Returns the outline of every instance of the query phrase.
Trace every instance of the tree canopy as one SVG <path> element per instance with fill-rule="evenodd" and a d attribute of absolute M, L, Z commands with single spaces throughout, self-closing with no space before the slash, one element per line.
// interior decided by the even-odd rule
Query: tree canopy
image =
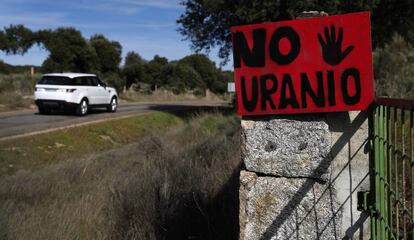
<path fill-rule="evenodd" d="M 220 81 L 222 80 L 221 78 L 220 71 L 216 68 L 215 63 L 210 60 L 206 55 L 198 54 L 192 54 L 194 55 L 187 56 L 180 60 L 180 62 L 188 65 L 192 67 L 196 71 L 200 74 L 201 79 L 203 79 L 205 85 L 199 87 L 207 88 L 214 92 L 221 92 L 222 88 Z"/>
<path fill-rule="evenodd" d="M 208 89 L 215 93 L 224 93 L 228 82 L 232 79 L 230 73 L 224 73 L 216 67 L 215 63 L 209 60 L 207 56 L 200 54 L 195 54 L 187 56 L 177 61 L 169 61 L 167 58 L 155 55 L 153 59 L 147 62 L 143 61 L 137 53 L 129 52 L 126 57 L 125 63 L 123 71 L 126 79 L 127 88 L 130 88 L 133 83 L 145 83 L 150 85 L 153 90 L 159 89 L 160 88 L 170 90 L 177 94 L 192 91 L 198 94 L 204 94 L 207 89 Z"/>
<path fill-rule="evenodd" d="M 83 37 L 79 31 L 73 28 L 59 28 L 53 31 L 49 30 L 38 31 L 42 38 L 39 38 L 39 42 L 43 44 L 45 49 L 49 51 L 50 54 L 42 65 L 43 71 L 47 72 L 56 71 L 62 72 L 65 71 L 72 71 L 89 72 L 94 69 L 98 69 L 98 57 L 95 50 Z"/>
<path fill-rule="evenodd" d="M 11 25 L 0 32 L 0 50 L 8 54 L 25 54 L 29 48 L 35 44 L 48 51 L 49 55 L 41 66 L 43 72 L 92 72 L 98 74 L 108 83 L 115 87 L 120 91 L 125 87 L 129 89 L 133 83 L 146 83 L 154 90 L 161 88 L 173 91 L 175 94 L 191 91 L 203 94 L 209 89 L 216 93 L 224 93 L 229 79 L 229 74 L 223 74 L 207 56 L 200 54 L 190 55 L 179 60 L 170 62 L 167 58 L 157 55 L 147 63 L 137 52 L 128 52 L 126 56 L 124 66 L 120 66 L 121 61 L 122 47 L 119 42 L 110 40 L 101 34 L 97 34 L 87 39 L 82 36 L 81 32 L 74 28 L 63 27 L 52 30 L 48 29 L 33 31 L 21 25 Z"/>
<path fill-rule="evenodd" d="M 118 42 L 109 40 L 102 35 L 94 35 L 88 40 L 83 37 L 80 31 L 76 30 L 75 28 L 65 27 L 58 28 L 54 30 L 48 29 L 39 30 L 34 32 L 22 25 L 10 25 L 9 27 L 5 27 L 4 30 L 0 30 L 0 50 L 8 54 L 24 54 L 35 44 L 37 44 L 49 52 L 49 55 L 42 65 L 43 71 L 67 71 L 94 72 L 105 73 L 118 71 L 121 60 L 122 47 Z"/>
<path fill-rule="evenodd" d="M 133 52 L 128 52 L 125 58 L 125 62 L 123 71 L 126 81 L 126 87 L 128 90 L 133 83 L 137 83 L 138 81 L 142 81 L 144 72 L 144 61 L 139 54 L 132 51 Z"/>
<path fill-rule="evenodd" d="M 29 48 L 33 45 L 36 39 L 36 34 L 31 31 L 31 30 L 27 28 L 22 25 L 11 25 L 3 30 L 5 31 L 0 31 L 0 49 L 8 54 L 23 54 L 27 52 Z"/>
<path fill-rule="evenodd" d="M 198 52 L 204 50 L 208 52 L 214 47 L 219 47 L 219 57 L 227 61 L 231 51 L 231 39 L 230 26 L 294 19 L 297 14 L 308 10 L 324 11 L 331 15 L 335 14 L 362 11 L 371 11 L 372 17 L 373 45 L 381 47 L 391 40 L 394 32 L 398 33 L 406 40 L 412 44 L 414 43 L 414 32 L 413 28 L 414 24 L 414 0 L 403 0 L 399 1 L 385 0 L 374 0 L 370 1 L 360 0 L 334 0 L 330 1 L 308 0 L 299 0 L 295 1 L 283 0 L 183 0 L 182 3 L 185 7 L 185 11 L 176 22 L 180 25 L 179 31 L 186 39 L 190 40 L 192 44 L 192 48 Z"/>
<path fill-rule="evenodd" d="M 89 43 L 93 48 L 96 53 L 98 65 L 98 70 L 103 73 L 112 72 L 117 72 L 118 68 L 121 61 L 122 47 L 119 42 L 115 41 L 111 41 L 102 35 L 98 34 L 90 37 Z"/>

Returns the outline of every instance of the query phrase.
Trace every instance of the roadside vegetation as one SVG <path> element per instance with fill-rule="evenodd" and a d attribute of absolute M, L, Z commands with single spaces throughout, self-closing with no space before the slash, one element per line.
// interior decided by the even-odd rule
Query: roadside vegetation
<path fill-rule="evenodd" d="M 28 73 L 17 73 L 1 74 L 0 72 L 0 111 L 5 111 L 18 109 L 27 108 L 34 104 L 33 99 L 33 94 L 36 81 L 40 78 L 40 74 L 31 75 Z"/>
<path fill-rule="evenodd" d="M 377 96 L 384 96 L 414 99 L 414 47 L 409 43 L 399 34 L 394 34 L 393 39 L 382 48 L 378 48 L 373 54 L 374 74 L 376 82 L 376 92 Z"/>
<path fill-rule="evenodd" d="M 45 148 L 30 158 L 35 161 L 48 151 L 56 152 L 49 160 L 61 157 L 66 160 L 51 162 L 38 168 L 28 163 L 21 170 L 0 177 L 0 239 L 191 239 L 238 239 L 238 176 L 240 164 L 239 145 L 239 120 L 237 116 L 217 113 L 205 113 L 194 116 L 186 115 L 155 114 L 134 127 L 143 126 L 146 134 L 136 141 L 130 141 L 112 136 L 117 133 L 101 126 L 64 133 L 70 136 L 86 131 L 95 136 L 88 147 L 95 148 L 96 153 L 84 156 L 74 156 L 75 149 L 68 152 L 65 147 L 57 148 L 55 141 L 65 141 L 67 137 L 41 140 L 45 141 Z M 76 143 L 76 147 L 87 145 L 91 139 L 84 134 L 77 137 L 82 143 Z M 163 128 L 155 127 L 153 121 L 165 122 Z M 114 141 L 118 144 L 110 143 L 112 150 L 107 150 L 106 141 Z M 102 140 L 101 134 L 111 136 L 111 140 Z M 36 139 L 19 143 L 28 145 Z M 120 136 L 130 133 L 122 132 Z M 117 126 L 111 125 L 114 131 Z M 139 138 L 133 136 L 130 140 Z"/>
<path fill-rule="evenodd" d="M 181 125 L 182 119 L 172 114 L 162 113 L 158 112 L 119 119 L 56 131 L 30 136 L 2 141 L 0 143 L 0 175 L 11 174 L 20 170 L 33 170 L 41 168 L 47 165 L 54 164 L 72 158 L 80 157 L 85 155 L 107 150 L 125 145 L 143 138 L 147 134 L 155 134 L 173 126 Z"/>

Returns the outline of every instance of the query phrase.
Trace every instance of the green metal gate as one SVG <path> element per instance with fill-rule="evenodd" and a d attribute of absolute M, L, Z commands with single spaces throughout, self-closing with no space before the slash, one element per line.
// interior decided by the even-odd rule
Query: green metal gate
<path fill-rule="evenodd" d="M 414 186 L 413 138 L 414 134 L 413 121 L 414 101 L 410 100 L 383 98 L 377 98 L 373 110 L 371 121 L 371 132 L 373 148 L 371 159 L 373 178 L 372 184 L 373 194 L 370 194 L 370 202 L 369 206 L 371 215 L 371 239 L 410 239 L 414 240 L 414 226 L 413 222 L 414 210 L 414 196 L 413 192 Z"/>

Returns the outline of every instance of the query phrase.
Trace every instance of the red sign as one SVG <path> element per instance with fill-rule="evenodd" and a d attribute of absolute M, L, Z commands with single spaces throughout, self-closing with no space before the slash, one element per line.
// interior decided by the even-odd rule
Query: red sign
<path fill-rule="evenodd" d="M 238 112 L 241 115 L 288 114 L 359 110 L 364 110 L 370 105 L 374 97 L 370 24 L 370 17 L 368 12 L 342 15 L 250 25 L 232 27 L 231 31 L 233 35 L 233 51 Z"/>

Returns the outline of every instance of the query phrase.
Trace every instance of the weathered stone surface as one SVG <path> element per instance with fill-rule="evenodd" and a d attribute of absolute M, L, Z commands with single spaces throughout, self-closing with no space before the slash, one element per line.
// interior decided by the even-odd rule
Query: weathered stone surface
<path fill-rule="evenodd" d="M 370 191 L 369 178 L 369 146 L 368 137 L 369 137 L 367 112 L 352 111 L 352 112 L 340 114 L 336 113 L 327 115 L 327 121 L 329 125 L 332 139 L 332 146 L 331 151 L 334 156 L 332 167 L 330 182 L 337 190 L 337 198 L 342 207 L 343 213 L 340 239 L 361 239 L 360 235 L 365 239 L 370 239 L 370 223 L 368 213 L 361 212 L 357 210 L 357 193 L 360 191 Z"/>
<path fill-rule="evenodd" d="M 240 240 L 273 239 L 301 239 L 305 240 L 316 239 L 322 240 L 329 239 L 339 239 L 338 227 L 341 223 L 342 213 L 339 209 L 339 205 L 335 197 L 335 191 L 330 184 L 321 184 L 311 179 L 296 179 L 268 177 L 258 177 L 254 174 L 248 173 L 241 173 L 241 180 L 240 203 Z"/>
<path fill-rule="evenodd" d="M 308 116 L 290 117 L 283 119 L 272 119 L 256 121 L 250 120 L 242 121 L 243 134 L 242 139 L 243 158 L 248 169 L 255 172 L 242 172 L 240 179 L 240 239 L 288 239 L 286 234 L 290 231 L 296 233 L 291 239 L 318 239 L 317 231 L 321 233 L 322 239 L 352 239 L 369 238 L 370 232 L 369 214 L 357 210 L 357 192 L 369 190 L 369 153 L 367 112 L 348 112 L 327 114 L 323 120 Z M 304 230 L 312 228 L 311 221 L 305 219 L 299 230 L 295 230 L 300 217 L 304 216 L 303 212 L 310 207 L 310 199 L 321 194 L 320 190 L 325 188 L 325 192 L 316 205 L 316 212 L 309 216 L 319 219 L 319 223 L 323 225 L 335 214 L 335 223 L 330 230 L 323 232 L 316 230 L 312 231 Z M 302 158 L 301 151 L 305 151 L 313 141 L 301 141 L 296 139 L 307 139 L 312 137 L 318 141 L 323 138 L 323 148 L 313 148 L 321 154 L 307 153 L 315 159 L 320 160 L 317 166 Z M 325 186 L 315 181 L 315 175 L 310 177 L 302 174 L 298 169 L 302 160 L 311 165 L 305 170 L 315 169 L 321 173 L 322 179 L 326 181 Z M 266 162 L 267 151 L 280 151 L 276 154 L 270 155 L 274 160 Z M 332 211 L 328 212 L 326 202 L 332 203 Z M 299 128 L 305 129 L 305 133 L 298 137 Z M 268 230 L 269 235 L 263 237 L 257 236 Z M 312 227 L 320 229 L 324 228 L 319 225 Z M 295 172 L 301 174 L 291 174 L 292 167 Z M 278 128 L 291 128 L 289 130 Z M 325 156 L 323 161 L 320 156 Z M 260 139 L 266 136 L 266 140 Z M 280 150 L 277 146 L 283 146 Z M 286 176 L 290 178 L 277 177 Z M 291 150 L 287 151 L 288 146 Z"/>
<path fill-rule="evenodd" d="M 329 168 L 331 161 L 329 154 L 330 148 L 330 135 L 328 125 L 324 119 L 311 117 L 301 116 L 302 119 L 298 120 L 293 118 L 287 119 L 286 116 L 283 118 L 276 118 L 260 121 L 242 120 L 242 156 L 247 170 L 255 172 L 279 176 L 292 177 L 308 177 L 326 180 L 329 175 Z"/>
<path fill-rule="evenodd" d="M 249 193 L 256 182 L 257 176 L 254 172 L 241 171 L 240 174 L 240 179 L 239 198 L 239 202 L 241 203 L 245 203 L 247 202 Z M 247 211 L 246 206 L 246 204 L 240 204 L 239 211 L 240 234 L 240 239 L 245 239 L 244 233 L 245 231 L 245 227 L 247 223 L 248 219 L 246 215 Z"/>

